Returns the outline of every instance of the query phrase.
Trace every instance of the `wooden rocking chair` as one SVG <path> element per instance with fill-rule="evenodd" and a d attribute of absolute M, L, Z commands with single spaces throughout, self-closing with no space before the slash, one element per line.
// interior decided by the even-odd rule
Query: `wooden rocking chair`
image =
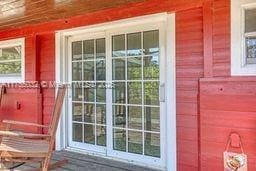
<path fill-rule="evenodd" d="M 60 117 L 61 110 L 64 99 L 67 86 L 63 84 L 58 90 L 58 91 L 53 111 L 53 114 L 51 122 L 49 126 L 32 123 L 21 122 L 17 121 L 3 120 L 3 124 L 5 124 L 5 131 L 0 131 L 0 157 L 1 161 L 14 162 L 40 162 L 41 169 L 36 170 L 48 171 L 46 170 L 51 169 L 57 168 L 66 163 L 68 160 L 63 160 L 55 163 L 51 165 L 50 162 L 55 142 L 55 137 L 58 124 Z M 47 134 L 40 134 L 20 132 L 11 131 L 11 126 L 16 126 L 14 125 L 26 126 L 44 129 L 48 129 Z"/>

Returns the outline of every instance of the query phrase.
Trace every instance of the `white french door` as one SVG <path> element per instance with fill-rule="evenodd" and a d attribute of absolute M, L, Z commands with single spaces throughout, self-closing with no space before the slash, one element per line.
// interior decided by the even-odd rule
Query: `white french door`
<path fill-rule="evenodd" d="M 68 74 L 70 84 L 72 82 L 72 90 L 70 90 L 68 122 L 68 146 L 72 148 L 77 148 L 87 151 L 91 151 L 102 154 L 106 156 L 143 164 L 150 164 L 165 167 L 165 97 L 164 89 L 165 82 L 164 33 L 162 24 L 160 24 L 128 28 L 115 29 L 109 30 L 99 33 L 73 36 L 68 38 L 69 60 Z"/>

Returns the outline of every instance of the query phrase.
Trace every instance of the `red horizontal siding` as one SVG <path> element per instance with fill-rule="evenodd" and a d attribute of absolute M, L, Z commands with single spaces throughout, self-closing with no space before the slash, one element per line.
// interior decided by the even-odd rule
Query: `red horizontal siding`
<path fill-rule="evenodd" d="M 241 136 L 245 153 L 248 155 L 249 166 L 249 170 L 256 170 L 256 164 L 255 160 L 256 156 L 256 149 L 255 145 L 256 141 L 256 109 L 255 105 L 256 101 L 256 79 L 252 78 L 245 79 L 242 81 L 233 77 L 232 79 L 227 79 L 217 80 L 219 79 L 203 80 L 200 83 L 200 128 L 201 160 L 201 166 L 202 170 L 210 170 L 223 168 L 222 154 L 225 149 L 226 143 L 230 132 L 237 132 Z M 207 165 L 212 162 L 216 161 L 216 165 Z"/>
<path fill-rule="evenodd" d="M 190 10 L 182 11 L 176 13 L 176 68 L 177 81 L 176 83 L 177 89 L 177 133 L 178 163 L 181 165 L 178 170 L 185 170 L 183 171 L 194 170 L 198 170 L 198 123 L 197 108 L 198 82 L 198 78 L 203 77 L 203 17 L 202 8 L 195 8 Z"/>
<path fill-rule="evenodd" d="M 0 115 L 0 121 L 4 120 L 5 119 L 9 119 L 28 122 L 38 123 L 42 123 L 42 110 L 41 106 L 42 102 L 42 96 L 40 92 L 40 90 L 36 89 L 12 88 L 8 88 L 6 92 L 3 96 L 3 98 L 1 102 Z M 37 129 L 25 127 L 26 129 L 35 132 L 33 131 L 38 131 Z M 18 108 L 17 104 L 19 104 L 21 108 Z M 24 126 L 20 128 L 24 129 Z"/>
<path fill-rule="evenodd" d="M 55 79 L 55 35 L 53 31 L 52 33 L 39 34 L 38 38 L 38 42 L 40 46 L 39 56 L 40 60 L 40 81 L 54 81 Z M 51 119 L 52 111 L 54 103 L 55 97 L 55 90 L 52 88 L 42 88 L 43 98 L 42 108 L 43 112 L 43 123 L 48 125 Z"/>
<path fill-rule="evenodd" d="M 212 53 L 213 59 L 213 76 L 219 77 L 224 76 L 230 76 L 230 27 L 230 1 L 228 0 L 213 0 L 213 4 L 212 8 L 213 14 L 213 42 L 212 40 L 213 46 L 213 55 Z"/>

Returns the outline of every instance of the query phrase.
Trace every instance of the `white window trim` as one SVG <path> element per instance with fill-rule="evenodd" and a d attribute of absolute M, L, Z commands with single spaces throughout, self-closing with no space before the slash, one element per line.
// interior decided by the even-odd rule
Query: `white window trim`
<path fill-rule="evenodd" d="M 165 146 L 166 152 L 165 151 L 166 165 L 166 170 L 171 171 L 177 171 L 177 163 L 176 130 L 176 83 L 175 54 L 176 56 L 175 47 L 175 14 L 160 13 L 152 15 L 133 18 L 127 19 L 106 23 L 72 29 L 57 31 L 55 40 L 56 52 L 55 61 L 56 59 L 56 82 L 68 82 L 67 72 L 64 72 L 68 67 L 65 61 L 67 50 L 65 47 L 67 47 L 67 41 L 68 37 L 80 34 L 89 34 L 97 32 L 104 31 L 108 29 L 122 29 L 122 27 L 131 27 L 143 24 L 150 24 L 158 22 L 166 22 L 165 28 L 166 34 L 165 40 L 166 44 L 165 54 L 166 58 L 166 89 L 165 91 L 167 96 L 166 97 L 166 115 L 166 130 L 165 134 L 166 138 Z M 67 123 L 65 119 L 67 114 L 68 108 L 68 100 L 66 99 L 63 107 L 60 124 L 59 124 L 56 137 L 56 150 L 66 149 L 67 145 L 67 138 L 65 133 L 67 129 Z"/>
<path fill-rule="evenodd" d="M 0 48 L 4 48 L 17 46 L 21 46 L 21 76 L 12 76 L 0 77 L 0 83 L 20 83 L 25 81 L 25 38 L 17 38 L 19 39 L 15 39 L 0 41 Z"/>
<path fill-rule="evenodd" d="M 231 0 L 231 75 L 236 76 L 249 76 L 256 75 L 256 64 L 246 64 L 245 53 L 244 28 L 245 23 L 244 18 L 244 10 L 250 8 L 256 8 L 256 1 L 254 0 Z"/>

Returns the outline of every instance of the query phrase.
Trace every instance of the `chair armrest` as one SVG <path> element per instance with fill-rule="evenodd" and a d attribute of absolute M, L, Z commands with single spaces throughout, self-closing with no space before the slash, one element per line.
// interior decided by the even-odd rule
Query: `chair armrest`
<path fill-rule="evenodd" d="M 49 128 L 49 126 L 43 125 L 38 124 L 34 123 L 23 122 L 10 120 L 3 120 L 2 122 L 6 124 L 17 125 L 31 126 L 45 128 Z"/>
<path fill-rule="evenodd" d="M 26 133 L 22 132 L 6 131 L 0 131 L 0 136 L 4 136 L 7 137 L 5 136 L 9 137 L 7 136 L 12 137 L 18 137 L 33 138 L 48 138 L 51 136 L 47 134 L 42 134 Z"/>

